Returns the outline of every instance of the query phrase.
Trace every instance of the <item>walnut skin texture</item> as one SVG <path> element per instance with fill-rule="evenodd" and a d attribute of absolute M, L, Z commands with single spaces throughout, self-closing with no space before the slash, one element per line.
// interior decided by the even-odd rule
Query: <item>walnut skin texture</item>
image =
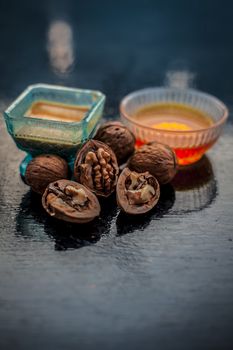
<path fill-rule="evenodd" d="M 49 215 L 61 220 L 73 223 L 86 223 L 91 221 L 98 217 L 100 213 L 100 205 L 96 196 L 88 189 L 84 186 L 76 182 L 67 180 L 60 180 L 49 184 L 44 193 L 42 199 L 42 205 Z"/>
<path fill-rule="evenodd" d="M 175 154 L 172 149 L 168 146 L 154 142 L 141 146 L 128 161 L 128 167 L 132 170 L 134 170 L 138 172 L 142 172 L 147 171 L 157 179 L 160 184 L 165 184 L 171 181 L 175 175 L 177 171 L 177 162 Z"/>
<path fill-rule="evenodd" d="M 138 173 L 125 168 L 120 175 L 118 180 L 117 187 L 117 201 L 118 205 L 125 213 L 135 215 L 139 214 L 143 214 L 151 210 L 157 203 L 159 199 L 160 195 L 160 188 L 159 184 L 155 178 L 147 172 L 142 173 Z"/>
<path fill-rule="evenodd" d="M 68 179 L 68 165 L 66 161 L 60 157 L 55 155 L 46 154 L 44 155 L 40 155 L 32 159 L 29 163 L 26 170 L 25 177 L 25 182 L 31 187 L 33 191 L 38 193 L 43 194 L 48 184 L 57 180 L 64 179 Z"/>
<path fill-rule="evenodd" d="M 125 126 L 120 122 L 116 121 L 112 121 L 104 124 L 100 126 L 95 136 L 95 139 L 103 142 L 109 146 L 114 152 L 117 158 L 118 164 L 121 164 L 127 161 L 128 158 L 133 154 L 134 150 L 135 142 L 135 138 L 131 131 Z"/>
<path fill-rule="evenodd" d="M 77 181 L 87 187 L 98 196 L 107 197 L 114 192 L 116 185 L 118 177 L 119 170 L 116 157 L 114 153 L 110 147 L 103 143 L 99 141 L 95 140 L 88 140 L 83 146 L 78 153 L 76 159 L 74 166 L 74 176 Z"/>

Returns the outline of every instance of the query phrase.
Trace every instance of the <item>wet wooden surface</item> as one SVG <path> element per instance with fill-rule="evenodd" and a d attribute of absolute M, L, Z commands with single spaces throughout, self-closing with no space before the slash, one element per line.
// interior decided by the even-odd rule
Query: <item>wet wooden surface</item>
<path fill-rule="evenodd" d="M 19 178 L 18 167 L 25 154 L 17 150 L 6 131 L 4 121 L 0 120 L 0 350 L 55 349 L 179 349 L 233 349 L 233 208 L 233 130 L 231 115 L 222 137 L 204 159 L 194 167 L 179 173 L 173 184 L 163 188 L 161 199 L 156 209 L 143 218 L 131 219 L 124 217 L 115 206 L 114 197 L 104 203 L 101 217 L 96 224 L 83 227 L 58 223 L 46 216 L 37 198 Z M 39 82 L 54 83 L 102 90 L 107 96 L 105 115 L 117 117 L 119 99 L 130 91 L 141 87 L 165 84 L 196 87 L 216 95 L 224 101 L 232 111 L 233 94 L 232 43 L 233 26 L 230 20 L 230 1 L 219 9 L 215 1 L 176 2 L 146 1 L 143 7 L 138 2 L 121 1 L 114 5 L 104 1 L 86 4 L 75 1 L 42 1 L 36 4 L 24 1 L 3 4 L 1 14 L 0 112 L 29 84 Z M 66 45 L 53 34 L 57 19 L 63 29 Z M 61 41 L 64 52 L 59 50 Z"/>

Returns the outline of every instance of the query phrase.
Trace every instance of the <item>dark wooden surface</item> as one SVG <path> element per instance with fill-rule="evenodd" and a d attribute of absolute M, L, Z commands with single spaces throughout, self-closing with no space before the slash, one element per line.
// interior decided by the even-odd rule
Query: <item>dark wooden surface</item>
<path fill-rule="evenodd" d="M 103 205 L 103 212 L 97 224 L 84 227 L 61 224 L 47 217 L 41 208 L 39 200 L 19 178 L 18 167 L 25 154 L 18 151 L 6 131 L 2 116 L 0 122 L 0 350 L 17 349 L 21 350 L 42 349 L 61 350 L 78 349 L 175 349 L 179 350 L 198 349 L 233 349 L 233 155 L 233 130 L 231 115 L 225 131 L 219 142 L 197 166 L 179 174 L 174 183 L 164 188 L 158 207 L 144 218 L 128 219 L 120 214 L 112 198 Z M 1 112 L 29 84 L 39 82 L 54 83 L 102 90 L 107 96 L 105 115 L 117 116 L 119 99 L 129 92 L 142 87 L 168 84 L 183 86 L 193 86 L 216 95 L 224 101 L 232 113 L 233 91 L 233 40 L 232 7 L 230 1 L 169 1 L 119 2 L 39 1 L 1 2 L 0 21 L 0 106 Z M 48 36 L 56 20 L 62 20 L 64 39 L 61 33 L 49 45 Z"/>

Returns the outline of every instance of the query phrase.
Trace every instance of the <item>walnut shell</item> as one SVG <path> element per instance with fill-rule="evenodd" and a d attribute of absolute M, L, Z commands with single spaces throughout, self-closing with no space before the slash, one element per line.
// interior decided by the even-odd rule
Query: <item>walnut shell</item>
<path fill-rule="evenodd" d="M 132 170 L 139 172 L 149 171 L 149 173 L 153 175 L 157 179 L 160 184 L 165 184 L 171 181 L 175 175 L 177 171 L 177 163 L 176 156 L 173 150 L 169 146 L 154 142 L 151 142 L 140 147 L 129 160 L 128 167 Z"/>
<path fill-rule="evenodd" d="M 129 168 L 125 168 L 119 177 L 117 185 L 117 201 L 118 205 L 125 213 L 135 215 L 139 214 L 143 214 L 151 210 L 157 203 L 159 199 L 160 195 L 160 187 L 158 182 L 155 177 L 150 174 L 149 172 L 139 173 L 132 171 L 131 172 Z"/>
<path fill-rule="evenodd" d="M 98 200 L 96 196 L 88 189 L 84 186 L 76 182 L 67 180 L 60 180 L 49 184 L 46 189 L 43 195 L 42 200 L 42 204 L 47 213 L 51 216 L 61 220 L 73 223 L 85 223 L 89 222 L 93 220 L 100 215 L 100 205 Z"/>
<path fill-rule="evenodd" d="M 116 155 L 119 164 L 123 163 L 131 156 L 134 151 L 135 141 L 135 137 L 131 131 L 124 125 L 118 121 L 112 121 L 103 124 L 99 128 L 95 136 L 95 139 L 103 142 L 112 148 L 112 149 Z"/>
<path fill-rule="evenodd" d="M 87 187 L 98 196 L 107 197 L 115 191 L 119 170 L 116 157 L 114 153 L 111 148 L 102 142 L 95 140 L 88 140 L 82 147 L 77 154 L 74 166 L 74 176 L 75 180 L 80 183 Z"/>
<path fill-rule="evenodd" d="M 25 178 L 25 182 L 30 186 L 33 191 L 38 193 L 43 194 L 48 184 L 57 180 L 64 179 L 68 178 L 68 165 L 66 161 L 62 158 L 56 155 L 44 154 L 45 155 L 40 155 L 32 159 L 29 163 L 26 169 Z"/>

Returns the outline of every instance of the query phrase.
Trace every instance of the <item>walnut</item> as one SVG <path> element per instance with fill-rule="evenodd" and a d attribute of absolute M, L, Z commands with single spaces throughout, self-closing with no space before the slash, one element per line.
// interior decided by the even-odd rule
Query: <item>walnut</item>
<path fill-rule="evenodd" d="M 61 220 L 74 223 L 86 223 L 91 221 L 98 217 L 100 213 L 100 206 L 97 197 L 88 189 L 82 185 L 77 183 L 73 181 L 65 180 L 60 180 L 49 184 L 44 193 L 42 199 L 42 204 L 44 208 L 49 215 Z"/>
<path fill-rule="evenodd" d="M 117 202 L 119 206 L 125 213 L 130 214 L 143 214 L 147 212 L 153 208 L 157 203 L 159 199 L 160 195 L 160 189 L 159 184 L 155 178 L 148 172 L 140 173 L 134 172 L 127 168 L 122 171 L 117 184 Z"/>
<path fill-rule="evenodd" d="M 134 151 L 135 142 L 135 138 L 132 132 L 124 125 L 118 121 L 112 121 L 104 124 L 100 126 L 95 136 L 95 139 L 103 142 L 109 146 L 114 152 L 118 160 L 118 164 L 124 163 Z"/>
<path fill-rule="evenodd" d="M 65 187 L 64 193 L 69 196 L 72 196 L 72 199 L 74 203 L 82 207 L 87 203 L 88 199 L 88 197 L 84 189 L 82 188 L 77 188 L 71 185 L 69 185 Z"/>
<path fill-rule="evenodd" d="M 60 179 L 64 179 L 68 178 L 68 165 L 66 161 L 60 157 L 55 155 L 46 154 L 40 155 L 32 159 L 29 163 L 26 169 L 25 178 L 25 182 L 31 187 L 33 191 L 38 193 L 43 194 L 48 184 L 55 181 Z"/>
<path fill-rule="evenodd" d="M 149 173 L 153 175 L 157 179 L 160 184 L 165 184 L 171 181 L 175 175 L 177 171 L 177 162 L 175 154 L 172 149 L 168 146 L 159 143 L 154 142 L 141 146 L 128 161 L 128 167 L 132 170 L 139 172 L 149 171 Z"/>
<path fill-rule="evenodd" d="M 119 170 L 115 154 L 107 145 L 99 141 L 93 140 L 88 140 L 83 146 L 77 155 L 74 166 L 74 178 L 80 183 L 84 185 L 99 196 L 108 197 L 115 189 L 118 177 Z"/>

